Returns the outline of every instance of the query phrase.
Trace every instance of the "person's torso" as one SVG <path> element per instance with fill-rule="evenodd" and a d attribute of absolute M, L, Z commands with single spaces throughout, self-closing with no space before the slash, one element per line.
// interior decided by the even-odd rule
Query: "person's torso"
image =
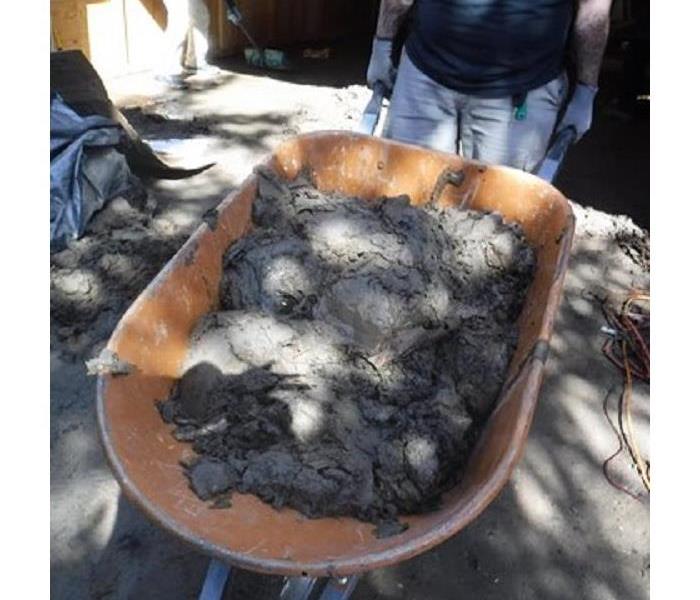
<path fill-rule="evenodd" d="M 494 97 L 517 94 L 536 88 L 557 76 L 563 68 L 566 46 L 574 11 L 574 0 L 416 0 L 413 25 L 405 47 L 410 58 L 425 74 L 443 85 L 462 92 Z"/>

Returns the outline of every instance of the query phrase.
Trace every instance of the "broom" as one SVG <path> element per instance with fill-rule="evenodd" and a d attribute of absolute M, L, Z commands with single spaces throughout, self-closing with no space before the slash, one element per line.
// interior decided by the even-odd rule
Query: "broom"
<path fill-rule="evenodd" d="M 265 48 L 262 50 L 252 37 L 244 25 L 242 15 L 236 4 L 235 0 L 226 0 L 227 12 L 227 19 L 241 30 L 250 43 L 253 48 L 245 48 L 244 51 L 245 58 L 247 63 L 256 67 L 283 70 L 288 68 L 288 62 L 286 56 L 282 51 Z"/>

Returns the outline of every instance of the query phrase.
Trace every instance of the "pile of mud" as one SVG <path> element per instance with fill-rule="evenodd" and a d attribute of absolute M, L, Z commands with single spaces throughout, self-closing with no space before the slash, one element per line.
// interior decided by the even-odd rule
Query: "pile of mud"
<path fill-rule="evenodd" d="M 205 316 L 194 332 L 184 375 L 168 400 L 158 405 L 164 420 L 175 425 L 174 437 L 191 443 L 197 458 L 185 467 L 192 488 L 202 500 L 214 500 L 214 506 L 228 506 L 232 491 L 255 494 L 277 507 L 290 506 L 311 517 L 347 515 L 379 524 L 378 536 L 401 531 L 396 516 L 434 509 L 441 494 L 459 479 L 481 426 L 495 404 L 517 341 L 516 321 L 534 272 L 535 257 L 518 227 L 504 224 L 500 216 L 453 208 L 411 207 L 406 197 L 382 198 L 372 202 L 319 192 L 303 177 L 286 184 L 263 171 L 253 211 L 254 230 L 227 249 L 220 293 L 222 310 Z"/>
<path fill-rule="evenodd" d="M 67 248 L 50 256 L 50 310 L 52 338 L 61 343 L 65 352 L 83 359 L 95 354 L 109 337 L 122 314 L 187 239 L 186 233 L 172 234 L 155 225 L 152 216 L 153 207 L 133 205 L 123 198 L 115 198 L 96 214 L 88 225 L 85 237 L 70 243 Z"/>

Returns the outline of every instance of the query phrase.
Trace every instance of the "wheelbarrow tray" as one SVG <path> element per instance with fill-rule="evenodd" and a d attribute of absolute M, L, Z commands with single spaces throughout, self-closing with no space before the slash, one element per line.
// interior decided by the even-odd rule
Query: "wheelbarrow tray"
<path fill-rule="evenodd" d="M 374 525 L 348 517 L 309 519 L 289 507 L 278 510 L 249 494 L 233 494 L 231 508 L 212 509 L 189 489 L 180 461 L 193 453 L 188 444 L 176 442 L 153 403 L 166 398 L 181 371 L 192 329 L 203 314 L 218 309 L 223 255 L 232 242 L 251 230 L 251 207 L 257 192 L 257 174 L 253 174 L 218 205 L 216 224 L 202 224 L 129 308 L 114 331 L 107 347 L 135 368 L 127 375 L 101 375 L 98 381 L 97 406 L 100 434 L 109 462 L 126 496 L 154 521 L 203 552 L 248 570 L 285 575 L 336 576 L 356 573 L 396 563 L 430 549 L 472 522 L 502 490 L 523 452 L 540 389 L 550 336 L 561 293 L 574 230 L 574 218 L 567 199 L 551 185 L 532 175 L 509 168 L 487 166 L 452 155 L 347 132 L 322 132 L 290 138 L 263 162 L 289 181 L 306 169 L 319 189 L 367 199 L 407 194 L 416 206 L 435 199 L 441 204 L 467 207 L 480 211 L 497 211 L 509 222 L 519 223 L 537 255 L 536 272 L 519 319 L 519 341 L 495 410 L 491 414 L 468 461 L 459 485 L 443 495 L 439 509 L 425 514 L 401 517 L 410 527 L 399 535 L 379 540 L 373 533 Z M 435 190 L 434 186 L 446 169 L 465 173 L 462 184 Z"/>

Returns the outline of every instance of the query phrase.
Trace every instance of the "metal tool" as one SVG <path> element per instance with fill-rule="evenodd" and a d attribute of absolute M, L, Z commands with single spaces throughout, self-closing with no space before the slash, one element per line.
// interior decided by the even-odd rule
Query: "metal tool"
<path fill-rule="evenodd" d="M 261 50 L 246 28 L 243 23 L 243 17 L 234 0 L 226 0 L 227 14 L 227 19 L 241 30 L 255 50 L 259 52 L 262 57 L 262 50 Z"/>
<path fill-rule="evenodd" d="M 373 94 L 364 111 L 357 132 L 368 135 L 373 135 L 379 120 L 380 115 L 384 98 L 387 97 L 387 91 L 383 83 L 377 82 L 373 88 Z"/>
<path fill-rule="evenodd" d="M 576 141 L 576 130 L 570 126 L 563 129 L 556 134 L 539 168 L 536 172 L 536 175 L 547 182 L 552 183 L 559 171 L 565 155 L 570 146 Z"/>

